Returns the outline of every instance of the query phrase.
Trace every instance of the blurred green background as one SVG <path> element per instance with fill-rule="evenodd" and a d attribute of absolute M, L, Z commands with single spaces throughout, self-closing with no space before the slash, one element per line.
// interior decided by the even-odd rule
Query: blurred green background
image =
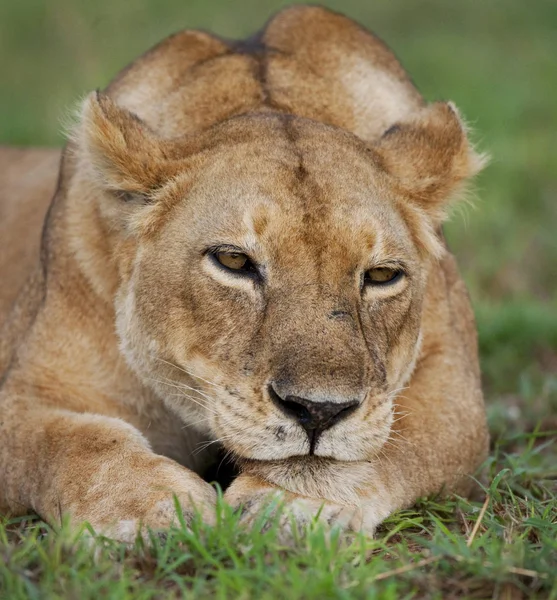
<path fill-rule="evenodd" d="M 491 153 L 493 162 L 478 180 L 478 196 L 473 205 L 456 210 L 446 232 L 471 291 L 479 321 L 483 366 L 487 389 L 511 403 L 518 393 L 524 410 L 542 398 L 554 407 L 557 394 L 557 55 L 557 0 L 342 0 L 323 3 L 354 18 L 380 35 L 395 51 L 427 99 L 450 99 L 456 102 L 471 125 L 480 148 Z M 227 37 L 242 37 L 258 29 L 274 11 L 290 3 L 280 1 L 164 0 L 0 0 L 0 143 L 27 145 L 62 145 L 61 123 L 81 96 L 91 89 L 104 86 L 120 68 L 167 35 L 183 28 L 204 28 Z"/>

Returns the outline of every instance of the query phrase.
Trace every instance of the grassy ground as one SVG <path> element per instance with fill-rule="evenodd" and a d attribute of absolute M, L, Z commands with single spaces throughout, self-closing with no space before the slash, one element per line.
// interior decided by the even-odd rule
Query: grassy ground
<path fill-rule="evenodd" d="M 481 147 L 490 151 L 495 159 L 479 180 L 476 207 L 457 212 L 446 232 L 471 291 L 478 318 L 483 369 L 493 443 L 487 470 L 488 502 L 450 501 L 425 500 L 414 509 L 393 516 L 374 540 L 327 538 L 318 527 L 289 548 L 281 547 L 272 528 L 263 534 L 242 531 L 226 511 L 217 530 L 199 529 L 194 536 L 177 529 L 151 549 L 99 544 L 94 562 L 90 547 L 64 530 L 56 534 L 34 518 L 0 524 L 0 598 L 148 598 L 181 596 L 195 598 L 454 598 L 557 598 L 557 237 L 557 155 L 555 151 L 557 76 L 557 4 L 553 0 L 419 1 L 346 0 L 326 3 L 362 21 L 393 46 L 427 98 L 452 98 L 472 123 Z M 164 35 L 186 26 L 201 27 L 232 37 L 251 32 L 284 1 L 135 0 L 133 4 L 119 0 L 5 0 L 0 3 L 0 143 L 60 144 L 60 120 L 81 94 L 106 83 L 119 68 Z"/>
<path fill-rule="evenodd" d="M 96 553 L 84 540 L 64 529 L 55 533 L 39 521 L 26 519 L 0 528 L 0 596 L 7 598 L 149 599 L 182 597 L 187 598 L 323 599 L 478 598 L 557 598 L 557 500 L 555 455 L 550 448 L 552 433 L 536 430 L 526 435 L 519 430 L 496 440 L 489 464 L 490 480 L 485 501 L 423 499 L 414 509 L 397 513 L 386 522 L 375 540 L 327 535 L 318 526 L 286 547 L 277 540 L 275 529 L 247 531 L 238 526 L 236 517 L 223 505 L 221 519 L 216 529 L 194 524 L 192 533 L 183 528 L 170 531 L 166 540 L 154 539 L 151 547 L 139 541 L 132 550 L 108 541 L 96 540 Z M 509 432 L 516 426 L 508 422 Z"/>

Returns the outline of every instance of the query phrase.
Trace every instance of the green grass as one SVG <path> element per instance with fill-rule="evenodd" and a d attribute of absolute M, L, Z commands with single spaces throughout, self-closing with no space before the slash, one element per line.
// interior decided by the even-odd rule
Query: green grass
<path fill-rule="evenodd" d="M 518 597 L 557 598 L 557 464 L 549 443 L 551 434 L 537 431 L 497 439 L 486 468 L 489 473 L 485 504 L 456 498 L 449 500 L 423 499 L 414 509 L 399 512 L 387 520 L 374 540 L 325 532 L 318 524 L 286 546 L 279 540 L 275 526 L 263 528 L 264 515 L 252 531 L 239 526 L 237 518 L 226 505 L 220 505 L 221 518 L 214 529 L 195 521 L 190 532 L 185 528 L 172 529 L 164 539 L 153 536 L 149 545 L 138 539 L 133 549 L 102 538 L 92 542 L 63 527 L 55 532 L 39 521 L 26 519 L 8 522 L 0 530 L 0 598 L 105 598 L 109 599 L 194 598 L 316 599 L 399 598 L 493 598 Z"/>
<path fill-rule="evenodd" d="M 325 4 L 351 15 L 376 32 L 393 47 L 427 98 L 453 99 L 473 126 L 479 146 L 493 155 L 493 162 L 478 179 L 478 197 L 473 206 L 457 210 L 447 229 L 448 241 L 458 258 L 476 309 L 483 371 L 493 443 L 484 481 L 490 502 L 469 545 L 484 500 L 427 500 L 390 518 L 374 540 L 329 538 L 317 527 L 288 548 L 280 544 L 272 527 L 263 533 L 242 530 L 226 509 L 217 529 L 176 530 L 150 548 L 139 545 L 132 549 L 98 540 L 94 548 L 66 530 L 55 532 L 34 518 L 0 524 L 0 598 L 279 598 L 518 598 L 522 597 L 557 598 L 557 236 L 557 168 L 555 99 L 557 95 L 557 3 L 553 0 L 484 0 L 423 0 L 417 3 L 406 0 L 341 0 Z M 0 143 L 60 145 L 60 123 L 79 97 L 91 89 L 104 86 L 121 67 L 164 36 L 183 27 L 201 27 L 232 38 L 256 30 L 272 12 L 287 2 L 243 0 L 233 3 L 222 0 L 95 0 L 3 0 L 0 4 Z"/>

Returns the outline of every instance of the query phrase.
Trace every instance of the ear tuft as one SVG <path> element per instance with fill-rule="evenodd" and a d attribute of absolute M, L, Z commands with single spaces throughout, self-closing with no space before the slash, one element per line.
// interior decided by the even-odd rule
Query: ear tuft
<path fill-rule="evenodd" d="M 118 106 L 107 96 L 97 91 L 90 94 L 83 104 L 81 115 L 81 123 L 76 137 L 80 155 L 92 170 L 101 185 L 123 199 L 131 198 L 146 197 L 170 176 L 168 159 L 164 141 L 157 138 L 149 128 L 134 114 Z"/>
<path fill-rule="evenodd" d="M 464 183 L 478 173 L 487 163 L 487 156 L 477 153 L 469 142 L 466 128 L 455 106 L 451 103 L 437 102 L 417 111 L 411 119 L 395 124 L 385 131 L 376 146 L 385 169 L 398 179 L 404 191 L 424 210 L 437 221 L 442 221 L 445 215 L 447 205 L 462 188 Z"/>

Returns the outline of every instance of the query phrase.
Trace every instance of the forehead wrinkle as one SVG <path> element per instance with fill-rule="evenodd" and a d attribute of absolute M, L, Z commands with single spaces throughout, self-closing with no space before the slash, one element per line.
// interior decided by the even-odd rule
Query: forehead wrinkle
<path fill-rule="evenodd" d="M 302 212 L 302 217 L 300 227 L 300 240 L 313 258 L 317 281 L 322 283 L 325 279 L 325 261 L 324 256 L 327 245 L 322 243 L 323 238 L 319 225 L 324 224 L 330 214 L 329 200 L 324 189 L 311 174 L 311 170 L 307 164 L 308 157 L 299 143 L 302 135 L 299 129 L 300 125 L 296 119 L 288 115 L 282 115 L 281 120 L 285 137 L 290 143 L 291 147 L 299 163 L 292 173 L 292 191 L 299 201 Z"/>
<path fill-rule="evenodd" d="M 269 225 L 270 201 L 263 199 L 258 202 L 253 202 L 253 209 L 244 211 L 242 221 L 244 228 L 244 233 L 242 234 L 243 246 L 246 250 L 258 256 L 262 254 L 267 254 L 264 242 Z"/>
<path fill-rule="evenodd" d="M 347 223 L 347 230 L 338 235 L 341 240 L 354 239 L 354 229 L 366 222 L 372 224 L 366 237 L 374 237 L 374 252 L 384 260 L 388 258 L 401 258 L 399 254 L 414 255 L 416 249 L 407 223 L 390 194 L 389 187 L 383 173 L 367 155 L 363 156 L 359 148 L 354 148 L 353 138 L 331 139 L 332 145 L 327 145 L 327 151 L 322 153 L 322 145 L 312 142 L 312 135 L 307 136 L 306 123 L 284 115 L 282 119 L 286 133 L 299 159 L 298 178 L 303 180 L 297 190 L 304 212 L 302 222 L 305 226 L 305 238 L 314 249 L 319 266 L 323 265 L 323 256 L 328 246 L 321 241 L 331 239 L 331 233 L 339 221 Z M 358 248 L 354 241 L 355 254 L 363 255 L 368 248 Z M 339 160 L 343 160 L 348 169 L 336 168 Z M 319 240 L 319 230 L 322 235 Z"/>
<path fill-rule="evenodd" d="M 347 210 L 335 210 L 335 218 L 338 222 L 345 223 L 346 230 L 352 231 L 349 239 L 361 244 L 361 253 L 365 258 L 379 261 L 391 259 L 400 259 L 414 255 L 416 251 L 409 227 L 404 218 L 390 199 L 372 196 L 353 199 L 354 201 L 349 210 L 349 218 L 345 217 Z"/>
<path fill-rule="evenodd" d="M 405 220 L 399 212 L 393 205 L 390 210 L 386 210 L 386 207 L 382 206 L 378 214 L 378 225 L 377 229 L 381 235 L 381 246 L 374 249 L 373 253 L 378 255 L 379 260 L 403 258 L 403 255 L 414 257 L 416 251 L 408 225 Z"/>
<path fill-rule="evenodd" d="M 293 189 L 302 209 L 301 229 L 303 245 L 309 249 L 314 260 L 319 282 L 327 281 L 327 274 L 332 275 L 331 267 L 337 271 L 346 272 L 353 270 L 350 260 L 357 266 L 372 246 L 377 254 L 385 255 L 388 250 L 383 230 L 393 228 L 385 207 L 380 207 L 371 198 L 364 204 L 363 199 L 352 195 L 358 188 L 351 182 L 335 178 L 330 182 L 330 162 L 328 158 L 323 163 L 323 157 L 318 150 L 305 133 L 304 123 L 285 115 L 281 116 L 285 135 L 298 159 L 298 166 L 294 173 L 294 182 Z M 364 233 L 356 233 L 358 226 L 372 219 L 378 221 L 377 226 Z M 375 173 L 376 168 L 366 160 L 369 169 Z M 345 223 L 346 227 L 339 231 L 339 223 Z M 374 214 L 379 207 L 379 220 Z M 358 244 L 363 236 L 364 245 Z M 320 182 L 317 174 L 324 176 Z M 334 243 L 337 236 L 340 243 Z"/>

